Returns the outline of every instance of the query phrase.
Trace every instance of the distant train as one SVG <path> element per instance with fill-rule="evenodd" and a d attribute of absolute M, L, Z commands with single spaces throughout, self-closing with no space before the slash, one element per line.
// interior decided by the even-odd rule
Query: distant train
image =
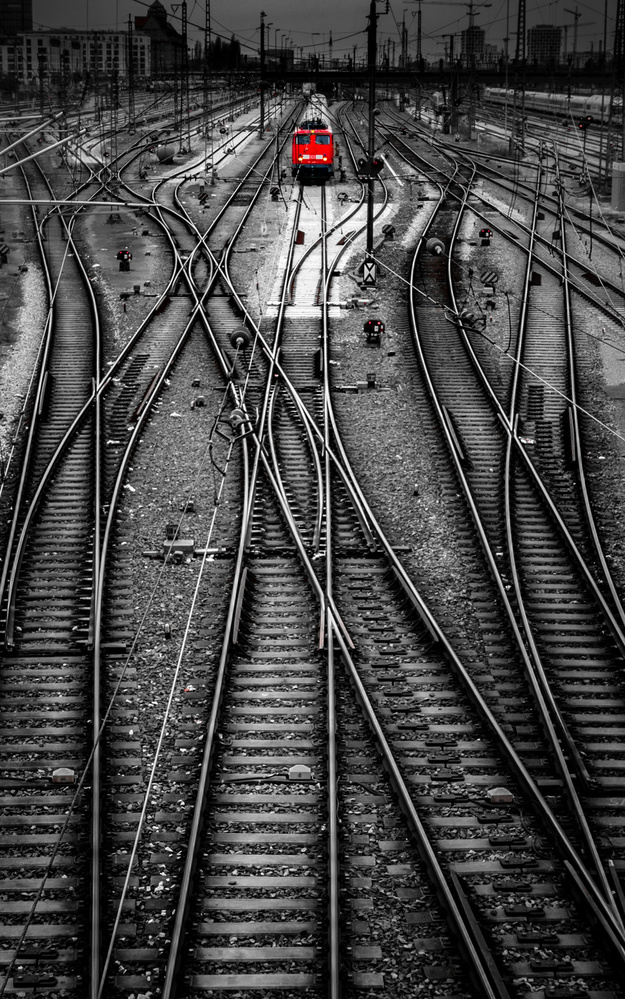
<path fill-rule="evenodd" d="M 557 93 L 525 92 L 525 106 L 529 109 L 551 111 L 555 114 L 570 114 L 576 119 L 582 115 L 591 115 L 595 121 L 599 122 L 608 120 L 610 113 L 610 100 L 608 96 L 600 94 L 585 95 L 573 94 L 570 97 L 566 94 Z M 502 104 L 506 101 L 506 90 L 501 88 L 484 88 L 484 97 Z M 512 103 L 515 93 L 511 90 L 507 90 L 507 97 L 508 105 Z"/>
<path fill-rule="evenodd" d="M 311 94 L 307 101 L 303 119 L 293 133 L 291 170 L 292 176 L 302 179 L 325 180 L 333 176 L 335 148 L 333 133 L 330 126 L 326 98 L 318 94 Z"/>

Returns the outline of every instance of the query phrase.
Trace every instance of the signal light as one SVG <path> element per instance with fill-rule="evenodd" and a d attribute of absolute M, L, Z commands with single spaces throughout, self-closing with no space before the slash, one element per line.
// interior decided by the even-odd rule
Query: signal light
<path fill-rule="evenodd" d="M 482 228 L 479 232 L 480 238 L 486 239 L 490 239 L 493 235 L 493 231 L 489 228 Z"/>
<path fill-rule="evenodd" d="M 383 159 L 374 158 L 374 159 L 370 161 L 362 158 L 357 161 L 357 175 L 359 180 L 367 180 L 375 178 L 380 172 L 384 165 Z"/>

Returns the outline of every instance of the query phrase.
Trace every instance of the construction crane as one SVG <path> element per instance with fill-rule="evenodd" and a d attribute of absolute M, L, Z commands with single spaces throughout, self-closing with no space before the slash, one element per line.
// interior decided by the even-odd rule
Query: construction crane
<path fill-rule="evenodd" d="M 475 13 L 474 8 L 481 7 L 489 7 L 493 4 L 488 0 L 414 0 L 418 5 L 417 28 L 417 59 L 422 60 L 422 22 L 421 7 L 423 3 L 433 3 L 439 6 L 443 5 L 456 6 L 464 6 L 469 8 L 469 29 L 473 28 Z"/>
<path fill-rule="evenodd" d="M 564 11 L 573 15 L 574 19 L 574 29 L 573 42 L 572 61 L 574 65 L 577 51 L 578 29 L 579 26 L 589 26 L 595 22 L 585 22 L 581 25 L 578 25 L 579 18 L 582 16 L 576 5 L 575 11 L 564 7 Z M 569 25 L 564 25 L 565 38 L 564 39 L 564 55 L 567 56 L 567 33 Z"/>

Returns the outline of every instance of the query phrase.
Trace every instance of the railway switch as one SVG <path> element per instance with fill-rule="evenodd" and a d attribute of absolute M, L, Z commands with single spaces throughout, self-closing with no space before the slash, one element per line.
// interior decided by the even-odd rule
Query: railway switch
<path fill-rule="evenodd" d="M 193 556 L 195 552 L 195 543 L 194 539 L 186 538 L 176 538 L 172 540 L 165 540 L 163 543 L 163 554 L 165 557 L 179 555 Z"/>

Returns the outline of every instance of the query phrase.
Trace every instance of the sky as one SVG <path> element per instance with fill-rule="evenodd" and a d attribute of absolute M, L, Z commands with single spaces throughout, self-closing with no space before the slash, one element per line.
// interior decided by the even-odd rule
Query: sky
<path fill-rule="evenodd" d="M 260 12 L 265 11 L 268 30 L 266 41 L 269 47 L 285 45 L 303 50 L 304 56 L 312 52 L 330 54 L 330 38 L 333 57 L 341 59 L 357 46 L 357 58 L 364 59 L 370 0 L 304 0 L 297 4 L 290 0 L 266 0 L 263 7 L 257 0 L 209 0 L 212 29 L 227 38 L 235 35 L 241 43 L 243 52 L 250 55 L 258 51 Z M 404 17 L 408 32 L 410 53 L 416 55 L 418 7 L 422 12 L 422 53 L 427 60 L 443 57 L 446 35 L 460 32 L 469 25 L 469 3 L 462 0 L 390 0 L 388 14 L 384 2 L 377 2 L 379 40 L 383 45 L 388 38 L 395 43 L 396 60 L 400 51 L 400 26 Z M 573 48 L 575 15 L 577 11 L 577 52 L 590 51 L 591 45 L 597 54 L 604 38 L 604 20 L 607 25 L 607 49 L 612 49 L 617 0 L 526 0 L 526 25 L 528 29 L 539 24 L 565 26 L 569 53 Z M 130 17 L 146 13 L 149 3 L 138 0 L 33 0 L 33 18 L 36 26 L 55 28 L 66 27 L 95 30 L 125 28 Z M 519 0 L 473 0 L 474 23 L 486 30 L 486 42 L 503 48 L 503 40 L 508 33 L 510 54 L 514 55 Z M 202 38 L 205 19 L 205 0 L 186 0 L 190 39 Z M 173 24 L 178 25 L 181 4 L 162 0 Z"/>

